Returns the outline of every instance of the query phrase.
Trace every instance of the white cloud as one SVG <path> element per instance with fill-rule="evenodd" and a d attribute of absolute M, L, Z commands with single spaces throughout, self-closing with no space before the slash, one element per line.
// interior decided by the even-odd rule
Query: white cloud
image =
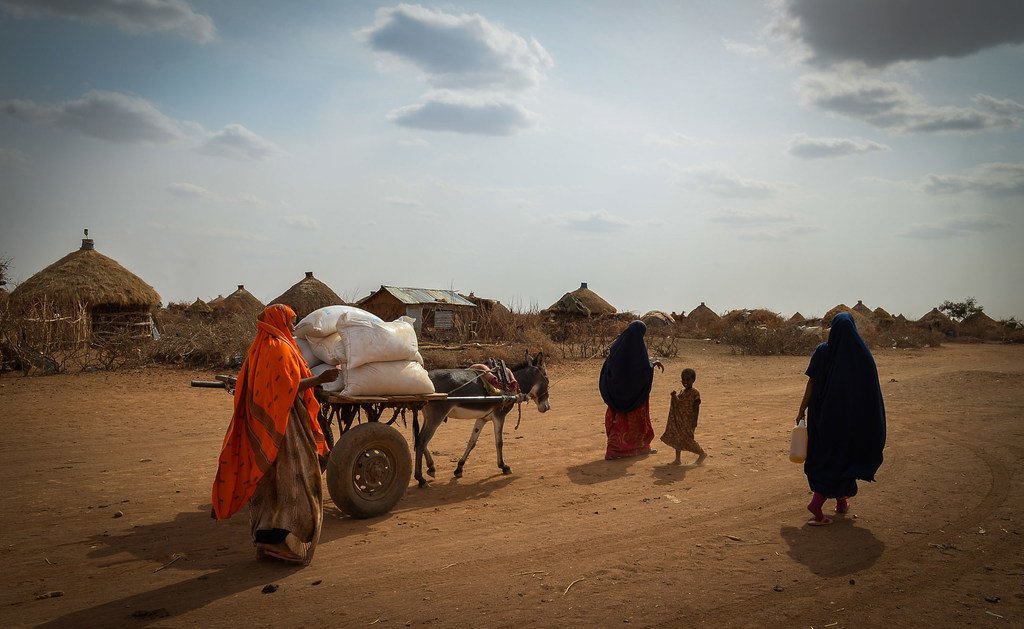
<path fill-rule="evenodd" d="M 385 197 L 384 201 L 390 205 L 405 207 L 409 207 L 418 208 L 423 206 L 423 203 L 417 200 L 395 196 Z"/>
<path fill-rule="evenodd" d="M 791 37 L 808 48 L 811 62 L 823 66 L 852 62 L 878 68 L 902 61 L 927 60 L 942 57 L 963 57 L 993 46 L 1024 43 L 1024 2 L 1012 0 L 785 0 L 782 11 Z"/>
<path fill-rule="evenodd" d="M 805 104 L 832 113 L 863 121 L 877 127 L 898 133 L 967 132 L 991 129 L 1008 129 L 1016 127 L 1020 121 L 1019 116 L 994 113 L 972 108 L 944 106 L 940 107 L 930 106 L 900 83 L 848 75 L 831 75 L 819 74 L 801 78 L 798 86 Z"/>
<path fill-rule="evenodd" d="M 205 188 L 194 184 L 181 182 L 177 182 L 168 185 L 168 189 L 171 194 L 177 198 L 186 199 L 218 200 L 220 196 Z"/>
<path fill-rule="evenodd" d="M 1006 163 L 987 163 L 975 167 L 962 174 L 948 174 L 944 175 L 930 174 L 925 177 L 921 189 L 932 194 L 950 194 L 964 192 L 976 192 L 992 198 L 1001 198 L 1024 195 L 1024 163 L 1010 164 Z"/>
<path fill-rule="evenodd" d="M 812 138 L 800 133 L 791 140 L 788 152 L 797 157 L 804 159 L 813 159 L 839 157 L 864 153 L 889 150 L 888 146 L 869 140 L 857 138 Z"/>
<path fill-rule="evenodd" d="M 900 231 L 895 235 L 905 238 L 927 240 L 938 240 L 967 237 L 972 233 L 988 232 L 1003 229 L 1009 226 L 1006 222 L 1000 219 L 984 215 L 967 216 L 951 218 L 941 222 L 911 225 Z"/>
<path fill-rule="evenodd" d="M 792 215 L 778 212 L 725 209 L 708 212 L 708 221 L 739 227 L 759 227 L 773 225 L 788 224 L 796 221 L 796 217 Z"/>
<path fill-rule="evenodd" d="M 0 101 L 0 111 L 24 122 L 69 130 L 93 137 L 117 143 L 160 143 L 179 139 L 183 136 L 180 124 L 168 117 L 147 100 L 126 94 L 106 91 L 90 91 L 77 100 L 53 105 L 46 105 L 26 100 L 12 100 Z"/>
<path fill-rule="evenodd" d="M 677 132 L 670 132 L 663 134 L 649 134 L 644 137 L 644 143 L 669 148 L 677 148 L 687 146 L 705 146 L 712 143 L 705 140 L 699 140 L 690 136 Z"/>
<path fill-rule="evenodd" d="M 283 217 L 284 223 L 290 227 L 311 231 L 315 231 L 320 229 L 320 225 L 316 219 L 307 215 L 288 215 Z"/>
<path fill-rule="evenodd" d="M 583 211 L 576 211 L 565 213 L 556 218 L 563 228 L 572 230 L 596 233 L 606 233 L 620 231 L 626 229 L 629 225 L 627 221 L 604 210 L 587 212 Z"/>
<path fill-rule="evenodd" d="M 437 87 L 520 90 L 537 85 L 553 66 L 553 60 L 540 43 L 533 39 L 527 39 L 490 22 L 478 14 L 450 14 L 431 10 L 418 5 L 401 4 L 395 7 L 378 9 L 374 25 L 357 33 L 375 51 L 392 55 L 416 66 L 425 72 L 429 82 Z"/>
<path fill-rule="evenodd" d="M 768 51 L 766 47 L 762 46 L 757 46 L 734 41 L 727 38 L 722 38 L 722 42 L 725 49 L 730 53 L 738 56 L 752 58 L 762 57 L 767 55 Z"/>
<path fill-rule="evenodd" d="M 978 94 L 971 99 L 980 106 L 984 107 L 998 114 L 1009 116 L 1017 116 L 1024 111 L 1024 105 L 1011 99 L 1000 99 L 984 94 Z"/>
<path fill-rule="evenodd" d="M 498 136 L 511 135 L 534 125 L 535 115 L 519 104 L 497 96 L 471 95 L 452 92 L 436 92 L 428 95 L 423 102 L 394 110 L 387 115 L 388 120 L 401 126 L 426 130 Z"/>
<path fill-rule="evenodd" d="M 213 20 L 208 16 L 194 11 L 188 3 L 181 0 L 0 0 L 0 9 L 15 17 L 26 18 L 56 17 L 89 23 L 111 25 L 125 32 L 135 35 L 154 32 L 170 33 L 190 39 L 199 43 L 208 43 L 216 37 L 216 30 Z"/>
<path fill-rule="evenodd" d="M 242 161 L 262 161 L 281 153 L 280 149 L 274 144 L 249 130 L 241 124 L 228 124 L 223 130 L 209 136 L 196 150 L 201 153 L 214 156 L 226 157 Z"/>
<path fill-rule="evenodd" d="M 670 164 L 668 165 L 681 176 L 680 184 L 686 187 L 705 191 L 718 196 L 729 198 L 765 198 L 773 196 L 779 192 L 781 188 L 780 184 L 742 178 L 735 174 L 717 166 L 708 166 L 684 168 Z"/>

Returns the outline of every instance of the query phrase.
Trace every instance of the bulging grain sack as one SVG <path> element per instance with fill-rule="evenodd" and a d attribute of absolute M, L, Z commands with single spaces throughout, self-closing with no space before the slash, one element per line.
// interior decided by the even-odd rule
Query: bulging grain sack
<path fill-rule="evenodd" d="M 337 321 L 337 330 L 345 346 L 344 352 L 347 359 L 348 368 L 356 368 L 368 363 L 398 361 L 415 361 L 422 364 L 423 360 L 418 351 L 418 343 L 415 329 L 412 324 L 415 320 L 407 315 L 390 322 L 374 322 L 362 317 L 354 317 L 348 314 L 342 314 Z"/>
<path fill-rule="evenodd" d="M 346 369 L 344 395 L 349 396 L 372 395 L 413 395 L 434 393 L 434 388 L 424 367 L 416 361 L 391 361 L 367 363 L 359 367 Z"/>
<path fill-rule="evenodd" d="M 324 362 L 318 358 L 313 351 L 311 346 L 307 340 L 303 338 L 296 337 L 296 343 L 305 362 L 311 368 Z"/>
<path fill-rule="evenodd" d="M 295 327 L 294 335 L 305 339 L 326 337 L 335 334 L 338 318 L 344 314 L 355 320 L 382 322 L 380 318 L 373 314 L 361 309 L 352 306 L 340 305 L 333 305 L 315 310 L 301 320 Z"/>
<path fill-rule="evenodd" d="M 329 336 L 321 337 L 309 337 L 306 339 L 311 351 L 320 362 L 343 367 L 347 364 L 345 345 L 340 335 L 335 332 Z"/>
<path fill-rule="evenodd" d="M 339 375 L 334 381 L 321 385 L 323 390 L 329 392 L 337 392 L 342 391 L 345 387 L 345 369 L 339 369 Z M 333 365 L 325 364 L 321 364 L 311 368 L 311 372 L 316 376 L 320 376 L 323 372 L 336 367 Z"/>

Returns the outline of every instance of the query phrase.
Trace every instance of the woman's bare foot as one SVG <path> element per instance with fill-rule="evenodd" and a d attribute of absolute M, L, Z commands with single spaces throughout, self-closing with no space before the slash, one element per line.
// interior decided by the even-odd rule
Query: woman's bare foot
<path fill-rule="evenodd" d="M 707 458 L 707 454 L 708 453 L 704 452 L 699 455 L 699 456 L 697 460 L 695 461 L 695 465 L 699 466 L 703 465 L 706 458 Z"/>

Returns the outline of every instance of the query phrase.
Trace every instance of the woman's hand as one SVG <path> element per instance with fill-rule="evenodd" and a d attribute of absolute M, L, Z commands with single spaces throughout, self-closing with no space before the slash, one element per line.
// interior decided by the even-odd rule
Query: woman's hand
<path fill-rule="evenodd" d="M 799 411 L 796 417 L 795 423 L 798 424 L 803 420 L 805 419 L 805 411 L 801 410 L 802 411 Z"/>
<path fill-rule="evenodd" d="M 334 381 L 338 378 L 340 374 L 340 370 L 337 368 L 332 368 L 327 370 L 320 374 L 317 378 L 317 384 L 326 384 Z"/>
<path fill-rule="evenodd" d="M 655 361 L 652 363 L 652 367 L 657 368 L 662 372 L 664 372 L 664 365 L 659 361 Z"/>

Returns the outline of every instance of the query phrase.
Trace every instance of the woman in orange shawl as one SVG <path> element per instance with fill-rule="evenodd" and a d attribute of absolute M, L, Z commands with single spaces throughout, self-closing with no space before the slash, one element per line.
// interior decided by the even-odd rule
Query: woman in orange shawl
<path fill-rule="evenodd" d="M 301 355 L 293 336 L 295 313 L 287 305 L 278 304 L 267 307 L 257 318 L 257 334 L 238 375 L 234 399 L 234 411 L 224 440 L 213 490 L 212 518 L 227 519 L 248 502 L 252 534 L 258 558 L 272 557 L 308 565 L 318 542 L 322 521 L 322 484 L 320 458 L 327 455 L 328 447 L 316 418 L 320 409 L 311 389 L 314 385 L 334 381 L 338 370 L 329 370 L 318 377 L 312 375 Z"/>

